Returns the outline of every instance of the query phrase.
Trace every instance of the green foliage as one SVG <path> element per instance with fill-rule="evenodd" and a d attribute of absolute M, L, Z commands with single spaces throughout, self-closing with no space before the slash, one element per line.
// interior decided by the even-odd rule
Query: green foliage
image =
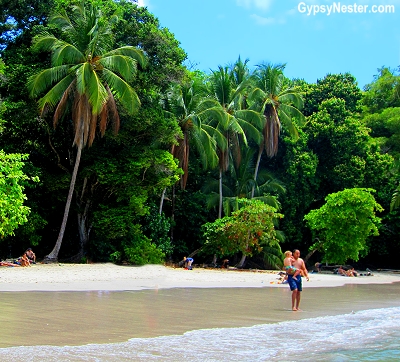
<path fill-rule="evenodd" d="M 372 194 L 373 189 L 357 188 L 344 190 L 327 196 L 325 204 L 319 209 L 310 211 L 304 218 L 312 230 L 316 231 L 317 235 L 321 241 L 313 245 L 310 249 L 320 249 L 324 254 L 324 261 L 332 263 L 345 263 L 349 258 L 357 262 L 360 255 L 367 255 L 367 237 L 379 235 L 378 228 L 381 219 L 374 214 L 384 210 L 375 200 Z"/>
<path fill-rule="evenodd" d="M 151 240 L 144 236 L 141 231 L 139 225 L 134 225 L 131 229 L 127 237 L 121 243 L 121 250 L 116 251 L 110 255 L 110 259 L 114 262 L 127 262 L 134 265 L 157 264 L 163 263 L 165 255 Z"/>
<path fill-rule="evenodd" d="M 30 211 L 29 207 L 23 205 L 26 199 L 23 183 L 30 178 L 23 173 L 22 169 L 24 165 L 23 161 L 27 159 L 28 155 L 14 154 L 7 154 L 2 150 L 0 150 L 0 236 L 14 235 L 14 231 L 18 226 L 27 222 L 27 217 Z M 33 181 L 39 181 L 36 177 Z"/>
<path fill-rule="evenodd" d="M 299 138 L 296 142 L 292 137 L 284 136 L 282 148 L 284 156 L 281 162 L 282 167 L 279 171 L 281 179 L 285 180 L 286 189 L 287 191 L 282 200 L 282 212 L 285 216 L 281 223 L 281 227 L 285 234 L 287 239 L 298 247 L 307 233 L 303 220 L 304 215 L 309 211 L 310 205 L 314 202 L 316 194 L 319 188 L 319 178 L 317 173 L 318 163 L 318 157 L 308 146 L 308 136 L 301 128 L 299 131 Z"/>
<path fill-rule="evenodd" d="M 171 227 L 171 221 L 166 217 L 164 213 L 159 214 L 158 208 L 154 205 L 150 209 L 149 214 L 144 216 L 143 227 L 143 232 L 164 254 L 168 256 L 172 255 L 174 248 L 170 238 L 169 234 Z"/>
<path fill-rule="evenodd" d="M 375 138 L 380 147 L 382 153 L 388 153 L 392 155 L 396 158 L 400 156 L 400 107 L 393 108 L 386 108 L 380 113 L 367 114 L 363 119 L 365 125 L 371 129 L 371 136 Z"/>
<path fill-rule="evenodd" d="M 310 116 L 305 130 L 308 134 L 309 140 L 308 144 L 310 149 L 317 155 L 319 161 L 317 171 L 321 184 L 321 199 L 330 193 L 347 188 L 370 186 L 367 182 L 366 175 L 374 165 L 367 162 L 368 158 L 378 151 L 371 141 L 368 130 L 361 121 L 351 115 L 351 114 L 346 108 L 346 102 L 342 99 L 332 98 L 322 102 L 319 107 L 319 111 Z M 386 158 L 382 154 L 380 158 Z M 375 158 L 379 158 L 378 154 Z"/>
<path fill-rule="evenodd" d="M 318 111 L 321 103 L 325 100 L 332 98 L 342 99 L 344 102 L 346 110 L 352 113 L 356 113 L 360 111 L 360 105 L 359 103 L 362 97 L 362 93 L 357 85 L 356 79 L 349 72 L 344 74 L 329 74 L 321 80 L 318 80 L 316 84 L 303 85 L 304 91 L 306 92 L 305 103 L 303 112 L 306 117 Z"/>
<path fill-rule="evenodd" d="M 379 113 L 387 108 L 400 107 L 400 77 L 399 73 L 386 67 L 382 67 L 375 76 L 373 82 L 365 86 L 365 92 L 362 101 L 364 113 Z"/>
<path fill-rule="evenodd" d="M 46 21 L 46 18 L 55 1 L 51 0 L 5 0 L 0 2 L 0 48 L 7 45 L 14 40 L 15 37 L 19 35 L 23 31 L 29 31 L 33 26 Z"/>
<path fill-rule="evenodd" d="M 247 256 L 251 256 L 262 251 L 264 246 L 272 247 L 280 250 L 279 242 L 276 236 L 275 223 L 284 216 L 276 212 L 276 209 L 258 200 L 241 199 L 239 201 L 242 207 L 231 215 L 217 220 L 212 223 L 207 223 L 203 226 L 205 242 L 204 243 L 203 252 L 211 254 L 215 253 L 220 256 L 226 256 L 233 255 L 240 251 Z"/>

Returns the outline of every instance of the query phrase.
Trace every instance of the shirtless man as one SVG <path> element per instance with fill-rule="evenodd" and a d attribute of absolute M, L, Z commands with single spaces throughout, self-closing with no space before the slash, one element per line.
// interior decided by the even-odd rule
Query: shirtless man
<path fill-rule="evenodd" d="M 294 279 L 292 275 L 288 275 L 288 283 L 292 292 L 292 311 L 298 311 L 300 303 L 302 288 L 302 280 L 301 275 L 306 277 L 307 281 L 309 280 L 308 273 L 304 261 L 300 257 L 300 252 L 297 248 L 293 252 L 293 260 L 294 258 L 293 266 L 301 271 L 301 274 L 297 276 L 297 280 Z"/>

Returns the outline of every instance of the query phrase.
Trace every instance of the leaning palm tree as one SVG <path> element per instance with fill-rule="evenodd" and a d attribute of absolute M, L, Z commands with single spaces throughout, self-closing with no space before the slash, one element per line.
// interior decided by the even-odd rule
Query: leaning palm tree
<path fill-rule="evenodd" d="M 282 122 L 292 136 L 298 138 L 298 133 L 296 125 L 293 121 L 295 118 L 299 123 L 305 118 L 300 110 L 303 106 L 303 101 L 302 94 L 298 87 L 293 87 L 283 73 L 286 64 L 271 65 L 273 64 L 260 64 L 253 74 L 252 79 L 254 83 L 254 87 L 249 95 L 249 99 L 252 103 L 252 108 L 260 110 L 263 114 L 265 118 L 265 125 L 262 130 L 263 136 L 262 140 L 259 144 L 259 148 L 254 177 L 256 180 L 262 154 L 264 149 L 268 157 L 275 157 L 278 151 L 278 143 Z"/>
<path fill-rule="evenodd" d="M 64 234 L 80 161 L 82 149 L 87 145 L 92 146 L 98 125 L 100 135 L 104 135 L 108 121 L 112 121 L 116 134 L 119 129 L 119 116 L 116 102 L 116 98 L 129 114 L 133 114 L 141 104 L 135 91 L 128 82 L 132 81 L 137 70 L 137 63 L 145 66 L 145 58 L 142 51 L 132 46 L 125 46 L 120 48 L 112 49 L 113 40 L 112 25 L 118 20 L 115 15 L 110 19 L 104 18 L 98 8 L 90 3 L 73 6 L 69 17 L 65 11 L 51 17 L 50 24 L 57 28 L 61 34 L 60 39 L 48 32 L 41 33 L 34 40 L 34 49 L 52 52 L 52 67 L 44 70 L 33 76 L 29 79 L 28 86 L 31 97 L 36 97 L 48 91 L 38 100 L 41 116 L 53 112 L 54 127 L 63 116 L 70 116 L 74 127 L 74 137 L 73 144 L 77 149 L 74 167 L 60 231 L 55 245 L 50 254 L 44 258 L 48 261 L 57 261 Z"/>

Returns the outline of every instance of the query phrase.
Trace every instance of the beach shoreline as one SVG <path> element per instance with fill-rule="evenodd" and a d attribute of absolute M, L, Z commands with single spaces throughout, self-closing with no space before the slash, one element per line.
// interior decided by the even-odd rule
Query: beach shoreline
<path fill-rule="evenodd" d="M 149 265 L 141 267 L 122 266 L 106 263 L 102 264 L 36 264 L 29 268 L 0 268 L 0 305 L 2 312 L 0 319 L 3 329 L 0 348 L 24 346 L 75 346 L 91 344 L 124 343 L 133 338 L 147 338 L 177 335 L 183 335 L 187 332 L 204 329 L 248 327 L 355 313 L 359 311 L 383 308 L 400 307 L 400 276 L 383 273 L 354 278 L 340 276 L 332 274 L 310 274 L 310 282 L 305 281 L 300 313 L 291 311 L 291 293 L 287 284 L 278 284 L 278 271 L 239 271 L 196 268 L 192 271 L 157 265 Z"/>
<path fill-rule="evenodd" d="M 190 288 L 259 288 L 268 287 L 289 288 L 284 284 L 279 284 L 278 271 L 245 270 L 241 271 L 237 270 L 195 268 L 191 270 L 187 270 L 159 265 L 133 266 L 121 266 L 110 263 L 84 264 L 37 264 L 27 268 L 9 267 L 0 267 L 0 292 L 49 291 L 129 291 L 151 289 Z M 380 272 L 374 272 L 372 276 L 346 277 L 333 274 L 317 273 L 310 273 L 310 281 L 303 280 L 303 288 L 328 287 L 337 287 L 349 284 L 387 284 L 400 282 L 400 275 Z"/>

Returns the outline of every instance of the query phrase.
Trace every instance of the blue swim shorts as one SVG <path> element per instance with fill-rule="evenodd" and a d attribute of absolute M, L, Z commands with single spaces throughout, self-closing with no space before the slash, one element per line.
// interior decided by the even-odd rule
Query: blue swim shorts
<path fill-rule="evenodd" d="M 302 290 L 302 283 L 301 276 L 299 275 L 296 277 L 297 281 L 294 279 L 292 275 L 288 275 L 288 283 L 291 291 L 293 291 L 297 289 L 300 293 Z"/>

